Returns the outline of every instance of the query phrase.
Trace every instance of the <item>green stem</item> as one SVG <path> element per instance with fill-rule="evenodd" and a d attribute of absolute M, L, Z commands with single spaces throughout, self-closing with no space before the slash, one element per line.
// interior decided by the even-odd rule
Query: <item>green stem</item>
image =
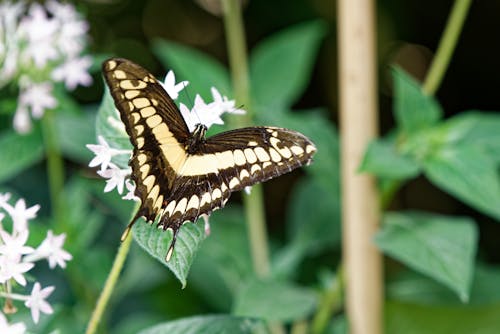
<path fill-rule="evenodd" d="M 41 121 L 42 130 L 47 158 L 47 169 L 50 192 L 50 198 L 56 227 L 56 231 L 61 228 L 60 224 L 64 221 L 63 216 L 64 208 L 63 201 L 64 173 L 64 162 L 61 154 L 61 150 L 58 141 L 54 114 L 54 110 L 47 110 L 44 115 Z"/>
<path fill-rule="evenodd" d="M 326 328 L 329 323 L 332 314 L 339 311 L 342 307 L 343 299 L 343 292 L 345 280 L 344 275 L 344 271 L 341 263 L 337 270 L 335 279 L 333 279 L 331 284 L 326 291 L 324 291 L 318 310 L 314 316 L 312 323 L 311 333 L 316 334 L 320 334 L 324 332 Z"/>
<path fill-rule="evenodd" d="M 456 47 L 457 41 L 460 34 L 472 0 L 456 0 L 453 8 L 448 20 L 447 25 L 439 43 L 437 51 L 423 85 L 423 91 L 430 95 L 434 95 L 441 82 L 448 67 L 452 54 Z"/>
<path fill-rule="evenodd" d="M 112 293 L 116 285 L 121 271 L 128 254 L 131 245 L 132 237 L 132 233 L 129 233 L 125 239 L 121 244 L 118 251 L 114 261 L 110 272 L 106 280 L 104 287 L 93 311 L 87 327 L 86 334 L 94 334 L 96 331 L 100 321 L 102 318 L 106 307 L 108 303 Z"/>
<path fill-rule="evenodd" d="M 238 127 L 248 126 L 251 122 L 248 68 L 246 50 L 246 44 L 239 1 L 233 0 L 222 0 L 224 11 L 224 19 L 230 66 L 235 97 L 238 103 L 244 105 L 248 112 L 245 117 L 238 117 L 233 119 Z M 262 187 L 259 185 L 253 186 L 251 195 L 244 194 L 244 203 L 247 228 L 250 240 L 250 244 L 254 270 L 259 277 L 266 277 L 270 272 L 268 243 L 267 238 L 265 220 Z"/>

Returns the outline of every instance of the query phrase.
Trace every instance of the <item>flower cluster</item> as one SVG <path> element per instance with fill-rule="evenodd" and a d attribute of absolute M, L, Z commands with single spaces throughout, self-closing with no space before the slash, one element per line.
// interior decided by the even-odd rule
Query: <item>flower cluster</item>
<path fill-rule="evenodd" d="M 89 162 L 89 167 L 96 167 L 100 165 L 100 169 L 97 173 L 102 177 L 107 179 L 104 192 L 109 192 L 116 188 L 119 194 L 122 194 L 125 187 L 128 191 L 122 199 L 139 200 L 134 196 L 135 186 L 130 179 L 131 171 L 129 167 L 121 169 L 117 164 L 112 162 L 113 157 L 120 155 L 126 155 L 131 156 L 132 152 L 131 150 L 118 149 L 111 147 L 102 136 L 98 137 L 99 145 L 88 144 L 87 148 L 91 150 L 96 156 Z M 212 87 L 211 91 L 214 102 L 206 103 L 201 96 L 197 94 L 194 101 L 194 105 L 191 110 L 185 105 L 181 103 L 179 109 L 188 127 L 189 131 L 193 131 L 198 123 L 204 124 L 208 128 L 214 124 L 224 124 L 220 116 L 224 113 L 242 114 L 246 111 L 235 107 L 235 101 L 229 99 L 221 94 L 216 88 Z M 162 85 L 172 99 L 177 99 L 179 92 L 189 84 L 186 80 L 179 83 L 175 84 L 175 76 L 173 72 L 169 70 Z M 118 111 L 116 111 L 116 119 L 108 119 L 111 126 L 118 124 L 123 125 L 118 119 Z M 125 136 L 125 130 L 123 132 Z"/>
<path fill-rule="evenodd" d="M 19 87 L 18 103 L 14 118 L 14 127 L 18 132 L 25 133 L 31 129 L 30 111 L 33 118 L 39 118 L 43 116 L 45 110 L 55 108 L 58 102 L 53 95 L 54 82 L 62 82 L 68 90 L 73 90 L 79 85 L 89 86 L 93 80 L 87 71 L 93 60 L 88 56 L 81 56 L 86 44 L 87 21 L 83 20 L 72 5 L 59 3 L 55 0 L 45 1 L 45 7 L 33 1 L 29 6 L 23 1 L 12 2 L 8 1 L 0 4 L 0 89 L 9 84 Z"/>
<path fill-rule="evenodd" d="M 72 259 L 71 255 L 62 248 L 65 240 L 65 234 L 55 235 L 49 230 L 46 237 L 36 249 L 26 244 L 29 236 L 29 229 L 28 222 L 35 218 L 40 206 L 27 207 L 24 199 L 18 199 L 14 205 L 9 204 L 10 193 L 0 194 L 0 297 L 5 298 L 4 313 L 11 313 L 16 311 L 11 301 L 16 300 L 23 301 L 25 306 L 30 309 L 33 320 L 37 324 L 41 313 L 51 314 L 53 309 L 46 299 L 54 290 L 53 285 L 43 288 L 39 282 L 34 282 L 31 293 L 27 295 L 12 292 L 14 287 L 25 287 L 28 283 L 25 275 L 35 266 L 35 262 L 41 260 L 47 260 L 52 270 L 57 266 L 66 268 L 66 262 Z M 21 323 L 10 325 L 7 322 L 4 314 L 0 312 L 0 333 L 25 333 L 25 325 Z M 7 225 L 7 221 L 12 222 Z"/>

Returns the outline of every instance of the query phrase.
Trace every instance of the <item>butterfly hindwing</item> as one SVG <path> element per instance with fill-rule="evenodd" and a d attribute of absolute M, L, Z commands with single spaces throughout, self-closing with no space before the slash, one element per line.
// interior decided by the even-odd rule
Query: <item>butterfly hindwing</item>
<path fill-rule="evenodd" d="M 176 235 L 182 224 L 187 221 L 194 221 L 202 215 L 208 215 L 213 211 L 224 206 L 232 192 L 281 175 L 310 162 L 316 149 L 313 143 L 306 137 L 295 131 L 273 127 L 251 127 L 233 130 L 205 138 L 206 127 L 199 123 L 191 134 L 180 112 L 161 84 L 148 71 L 126 59 L 113 58 L 103 63 L 104 76 L 134 149 L 129 163 L 132 168 L 132 177 L 136 186 L 135 194 L 141 201 L 141 205 L 127 231 L 137 218 L 144 216 L 148 222 L 156 221 L 162 229 L 172 228 L 173 240 L 167 255 L 167 262 L 172 254 Z"/>

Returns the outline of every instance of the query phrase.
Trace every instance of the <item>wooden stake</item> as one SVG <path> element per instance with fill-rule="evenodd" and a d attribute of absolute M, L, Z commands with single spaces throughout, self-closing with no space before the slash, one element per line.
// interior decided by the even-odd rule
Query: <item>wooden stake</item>
<path fill-rule="evenodd" d="M 357 170 L 369 141 L 375 138 L 378 131 L 376 73 L 374 0 L 338 0 L 339 80 L 340 96 L 341 168 L 342 185 L 343 259 L 345 265 L 346 297 L 346 304 L 350 333 L 357 334 L 378 334 L 382 332 L 382 312 L 383 304 L 382 267 L 381 256 L 373 242 L 373 236 L 377 229 L 380 217 L 378 195 L 374 178 L 364 174 L 358 174 Z"/>

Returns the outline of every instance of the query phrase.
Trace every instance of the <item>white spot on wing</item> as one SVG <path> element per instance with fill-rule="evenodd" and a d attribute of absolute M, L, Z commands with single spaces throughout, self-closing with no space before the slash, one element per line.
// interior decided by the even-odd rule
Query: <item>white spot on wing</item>
<path fill-rule="evenodd" d="M 244 155 L 245 153 L 246 158 L 249 163 L 253 163 L 257 161 L 257 157 L 253 150 L 253 149 L 248 148 L 244 150 Z"/>
<path fill-rule="evenodd" d="M 200 205 L 200 203 L 199 199 L 197 195 L 193 195 L 189 201 L 187 205 L 186 211 L 189 211 L 191 209 L 198 209 Z"/>
<path fill-rule="evenodd" d="M 154 115 L 146 119 L 146 122 L 149 127 L 153 128 L 160 124 L 161 122 L 161 117 L 158 115 Z"/>
<path fill-rule="evenodd" d="M 187 203 L 187 199 L 188 198 L 184 197 L 178 203 L 174 211 L 174 213 L 177 212 L 181 212 L 179 213 L 184 214 L 186 210 Z"/>
<path fill-rule="evenodd" d="M 147 98 L 141 97 L 142 98 L 137 98 L 132 101 L 135 107 L 140 109 L 143 108 L 150 106 L 150 102 Z"/>
<path fill-rule="evenodd" d="M 237 165 L 241 166 L 246 164 L 246 159 L 244 154 L 242 150 L 234 150 L 233 152 L 234 160 Z"/>
<path fill-rule="evenodd" d="M 270 158 L 267 152 L 261 147 L 258 147 L 254 149 L 254 151 L 258 159 L 262 162 L 269 161 L 270 159 Z"/>
<path fill-rule="evenodd" d="M 240 183 L 239 179 L 237 177 L 233 177 L 230 181 L 229 184 L 229 188 L 232 189 L 233 189 L 239 185 Z"/>
<path fill-rule="evenodd" d="M 142 117 L 147 118 L 155 114 L 156 113 L 156 109 L 150 106 L 151 107 L 147 107 L 140 110 Z"/>

